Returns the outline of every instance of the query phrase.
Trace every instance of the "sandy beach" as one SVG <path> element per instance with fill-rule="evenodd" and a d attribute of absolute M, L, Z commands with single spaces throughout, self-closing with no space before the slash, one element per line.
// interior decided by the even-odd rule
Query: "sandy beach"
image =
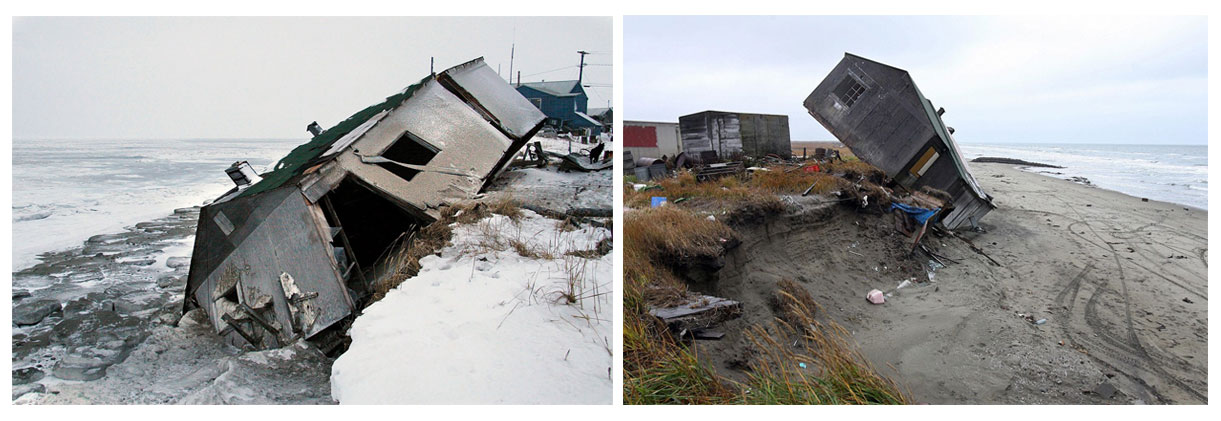
<path fill-rule="evenodd" d="M 706 292 L 744 302 L 743 317 L 724 324 L 725 340 L 696 342 L 699 356 L 722 374 L 741 381 L 750 350 L 740 337 L 743 327 L 769 321 L 773 316 L 766 304 L 779 279 L 794 279 L 807 288 L 821 306 L 818 317 L 835 320 L 851 331 L 866 357 L 885 374 L 892 377 L 919 402 L 941 404 L 1149 404 L 1207 403 L 1207 211 L 1154 201 L 1022 171 L 1009 164 L 971 164 L 972 172 L 999 206 L 980 222 L 986 233 L 962 232 L 996 264 L 958 238 L 929 236 L 924 244 L 953 261 L 929 275 L 926 254 L 907 255 L 911 240 L 895 230 L 893 216 L 858 213 L 843 206 L 819 205 L 801 198 L 790 198 L 797 210 L 734 227 L 744 243 L 727 254 L 716 284 L 703 287 Z M 865 301 L 865 292 L 875 288 L 892 293 L 883 306 Z M 896 290 L 902 281 L 914 278 L 918 283 Z"/>

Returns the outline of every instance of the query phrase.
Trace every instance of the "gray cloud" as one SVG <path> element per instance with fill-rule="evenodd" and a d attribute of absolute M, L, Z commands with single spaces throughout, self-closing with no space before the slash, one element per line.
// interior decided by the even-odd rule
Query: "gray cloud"
<path fill-rule="evenodd" d="M 16 18 L 13 23 L 13 129 L 15 138 L 305 138 L 304 126 L 315 119 L 326 127 L 428 75 L 430 57 L 435 57 L 437 71 L 483 55 L 493 70 L 499 66 L 508 78 L 510 46 L 516 40 L 515 70 L 528 74 L 557 69 L 522 81 L 576 79 L 579 49 L 601 53 L 586 57 L 588 63 L 610 64 L 613 56 L 612 19 L 608 17 L 533 17 L 445 18 L 423 17 L 415 18 Z M 587 66 L 584 79 L 603 87 L 590 88 L 591 106 L 604 105 L 612 96 L 612 66 Z"/>
<path fill-rule="evenodd" d="M 624 115 L 626 119 L 676 120 L 678 116 L 707 109 L 788 114 L 795 141 L 833 139 L 801 106 L 801 102 L 847 51 L 909 70 L 926 95 L 948 110 L 946 121 L 957 129 L 956 137 L 965 142 L 1052 142 L 1206 144 L 1207 70 L 1206 20 L 1202 17 L 626 17 L 624 21 Z"/>

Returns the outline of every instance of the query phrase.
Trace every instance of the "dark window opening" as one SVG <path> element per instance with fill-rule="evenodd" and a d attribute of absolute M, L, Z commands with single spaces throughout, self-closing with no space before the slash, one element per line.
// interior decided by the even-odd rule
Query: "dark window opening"
<path fill-rule="evenodd" d="M 363 270 L 368 271 L 379 261 L 388 256 L 393 248 L 406 239 L 406 235 L 422 225 L 420 219 L 390 200 L 383 197 L 361 184 L 350 178 L 340 183 L 338 187 L 328 193 L 328 197 L 338 219 L 340 230 L 334 240 L 337 246 L 341 246 L 345 236 L 352 255 Z"/>
<path fill-rule="evenodd" d="M 398 163 L 425 166 L 436 156 L 438 151 L 419 138 L 405 131 L 402 136 L 380 155 L 385 158 Z M 376 164 L 408 181 L 421 171 L 393 163 L 381 163 Z"/>
<path fill-rule="evenodd" d="M 858 101 L 866 89 L 857 79 L 849 75 L 844 77 L 834 90 L 834 93 L 843 105 L 850 107 Z"/>

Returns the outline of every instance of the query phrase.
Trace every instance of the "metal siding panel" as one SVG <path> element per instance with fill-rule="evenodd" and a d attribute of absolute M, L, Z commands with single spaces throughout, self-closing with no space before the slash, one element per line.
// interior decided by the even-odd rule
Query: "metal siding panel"
<path fill-rule="evenodd" d="M 282 326 L 288 326 L 291 321 L 279 279 L 281 271 L 289 273 L 303 292 L 318 292 L 319 296 L 314 301 L 319 309 L 314 328 L 306 333 L 312 334 L 352 312 L 352 306 L 333 263 L 329 241 L 324 241 L 318 233 L 315 220 L 308 210 L 306 200 L 293 184 L 254 198 L 273 193 L 283 193 L 285 198 L 257 223 L 255 229 L 207 277 L 196 294 L 206 308 L 212 308 L 211 289 L 224 272 L 221 268 L 232 267 L 238 273 L 243 298 L 258 294 L 271 296 L 277 320 Z M 224 325 L 214 309 L 208 312 L 218 333 Z"/>

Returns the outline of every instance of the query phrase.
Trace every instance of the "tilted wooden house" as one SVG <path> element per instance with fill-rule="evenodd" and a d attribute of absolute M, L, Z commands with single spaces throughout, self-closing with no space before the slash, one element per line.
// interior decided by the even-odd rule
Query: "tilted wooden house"
<path fill-rule="evenodd" d="M 185 308 L 203 307 L 218 332 L 238 346 L 248 342 L 257 348 L 275 347 L 298 338 L 315 336 L 356 311 L 376 281 L 394 269 L 389 257 L 406 245 L 417 230 L 439 218 L 439 206 L 483 192 L 516 152 L 543 126 L 545 116 L 484 63 L 480 58 L 425 78 L 385 100 L 359 112 L 292 151 L 258 181 L 238 170 L 230 173 L 239 186 L 201 210 L 186 292 Z"/>
<path fill-rule="evenodd" d="M 951 135 L 953 130 L 947 127 L 940 116 L 945 109 L 938 109 L 921 92 L 907 71 L 848 53 L 805 100 L 804 105 L 812 116 L 862 160 L 879 168 L 903 186 L 914 188 L 928 186 L 950 193 L 954 209 L 943 216 L 942 223 L 952 230 L 967 224 L 974 226 L 980 218 L 995 208 L 991 197 L 982 190 L 970 171 Z"/>

